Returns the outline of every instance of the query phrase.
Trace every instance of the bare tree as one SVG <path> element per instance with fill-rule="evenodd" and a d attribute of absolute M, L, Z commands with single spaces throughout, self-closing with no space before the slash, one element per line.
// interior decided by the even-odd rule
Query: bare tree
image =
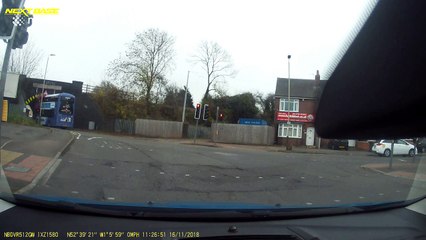
<path fill-rule="evenodd" d="M 140 96 L 144 99 L 147 107 L 145 112 L 149 115 L 151 111 L 151 105 L 153 100 L 158 100 L 152 97 L 154 90 L 160 91 L 167 82 L 165 75 L 167 71 L 171 69 L 175 52 L 173 47 L 175 42 L 174 38 L 166 33 L 157 29 L 149 29 L 141 33 L 137 33 L 135 38 L 131 43 L 123 58 L 121 57 L 113 61 L 110 65 L 108 71 L 110 76 L 121 82 L 122 86 L 128 89 L 139 92 Z"/>
<path fill-rule="evenodd" d="M 43 56 L 42 51 L 37 48 L 33 42 L 29 42 L 29 43 L 25 45 L 22 49 L 17 49 L 13 50 L 11 56 L 9 64 L 8 71 L 25 75 L 31 77 L 41 77 L 41 73 L 40 64 L 42 60 Z"/>
<path fill-rule="evenodd" d="M 232 77 L 236 75 L 236 71 L 234 69 L 231 57 L 220 45 L 215 42 L 211 42 L 203 41 L 200 45 L 197 53 L 194 57 L 194 61 L 200 64 L 202 68 L 207 74 L 207 86 L 204 95 L 203 100 L 207 99 L 210 91 L 215 91 L 219 80 L 226 80 L 226 77 Z"/>

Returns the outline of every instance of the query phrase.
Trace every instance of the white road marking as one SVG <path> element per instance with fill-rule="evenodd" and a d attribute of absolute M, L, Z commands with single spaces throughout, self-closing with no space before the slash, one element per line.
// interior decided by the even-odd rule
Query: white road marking
<path fill-rule="evenodd" d="M 98 139 L 103 137 L 92 137 L 87 139 L 89 140 L 87 141 L 90 141 L 94 139 Z"/>
<path fill-rule="evenodd" d="M 366 197 L 360 196 L 359 195 L 359 199 L 364 199 Z"/>
<path fill-rule="evenodd" d="M 234 178 L 238 179 L 241 177 L 237 176 Z"/>
<path fill-rule="evenodd" d="M 161 176 L 162 175 L 166 174 L 164 172 L 160 172 Z"/>
<path fill-rule="evenodd" d="M 131 150 L 133 148 L 128 148 L 128 150 Z"/>
<path fill-rule="evenodd" d="M 324 177 L 320 176 L 318 177 L 321 179 Z"/>
<path fill-rule="evenodd" d="M 280 177 L 280 179 L 285 179 L 285 177 Z"/>
<path fill-rule="evenodd" d="M 9 143 L 13 141 L 11 140 L 9 140 L 5 142 L 0 148 L 0 149 L 4 149 L 2 148 L 7 145 Z"/>
<path fill-rule="evenodd" d="M 110 146 L 108 147 L 111 149 L 114 147 Z"/>
<path fill-rule="evenodd" d="M 104 145 L 99 146 L 102 148 L 104 148 Z"/>
<path fill-rule="evenodd" d="M 402 159 L 397 159 L 402 162 L 406 162 L 406 160 Z"/>
<path fill-rule="evenodd" d="M 77 191 L 71 191 L 71 193 L 76 194 L 80 193 Z"/>
<path fill-rule="evenodd" d="M 258 177 L 259 179 L 263 179 L 263 177 L 261 176 Z"/>
<path fill-rule="evenodd" d="M 401 191 L 397 190 L 395 191 L 398 193 Z"/>
<path fill-rule="evenodd" d="M 105 141 L 102 142 L 106 145 L 109 144 Z"/>
<path fill-rule="evenodd" d="M 151 152 L 154 150 L 152 149 L 148 150 Z"/>
<path fill-rule="evenodd" d="M 74 161 L 70 160 L 67 162 L 71 163 Z"/>
<path fill-rule="evenodd" d="M 314 203 L 308 202 L 306 202 L 306 205 L 312 205 Z"/>
<path fill-rule="evenodd" d="M 305 177 L 301 177 L 301 179 L 305 179 Z"/>
<path fill-rule="evenodd" d="M 185 177 L 189 177 L 191 175 L 189 174 L 185 174 Z"/>
<path fill-rule="evenodd" d="M 337 199 L 335 200 L 333 201 L 335 202 L 339 202 L 341 201 Z"/>
<path fill-rule="evenodd" d="M 211 178 L 215 178 L 214 174 L 213 176 L 212 174 Z"/>
<path fill-rule="evenodd" d="M 134 171 L 138 172 L 141 170 L 137 169 Z"/>
<path fill-rule="evenodd" d="M 383 193 L 379 193 L 378 195 L 383 196 L 384 194 Z"/>
<path fill-rule="evenodd" d="M 115 167 L 113 166 L 111 166 L 111 169 L 115 169 Z"/>
<path fill-rule="evenodd" d="M 107 200 L 115 200 L 115 198 L 113 197 L 107 197 Z"/>
<path fill-rule="evenodd" d="M 212 152 L 219 155 L 230 156 L 237 156 L 238 154 L 231 153 L 219 152 Z"/>

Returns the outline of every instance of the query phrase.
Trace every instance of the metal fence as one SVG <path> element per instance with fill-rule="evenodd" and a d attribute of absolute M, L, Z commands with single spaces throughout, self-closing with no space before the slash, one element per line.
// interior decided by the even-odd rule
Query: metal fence
<path fill-rule="evenodd" d="M 172 138 L 182 138 L 182 132 L 183 124 L 182 122 L 166 121 L 155 120 L 141 119 L 136 119 L 135 124 L 135 134 L 148 137 Z"/>
<path fill-rule="evenodd" d="M 130 134 L 134 134 L 135 132 L 135 121 L 133 120 L 119 119 L 115 119 L 114 122 L 114 132 L 125 133 Z"/>
<path fill-rule="evenodd" d="M 213 141 L 217 142 L 228 143 L 243 144 L 266 145 L 272 145 L 274 142 L 274 131 L 273 127 L 269 126 L 248 125 L 230 124 L 222 124 L 212 124 L 212 137 Z"/>
<path fill-rule="evenodd" d="M 197 138 L 209 139 L 212 137 L 211 132 L 211 127 L 199 126 L 198 125 L 197 134 Z M 187 131 L 186 137 L 191 138 L 193 138 L 195 134 L 195 129 L 197 128 L 193 125 L 189 125 Z"/>

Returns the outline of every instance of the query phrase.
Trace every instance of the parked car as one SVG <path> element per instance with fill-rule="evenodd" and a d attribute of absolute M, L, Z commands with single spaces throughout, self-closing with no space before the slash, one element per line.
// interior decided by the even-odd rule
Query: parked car
<path fill-rule="evenodd" d="M 404 140 L 400 139 L 399 140 L 395 140 L 394 145 L 394 149 L 393 154 L 396 155 L 406 155 L 413 156 L 417 154 L 417 150 L 415 146 Z M 376 154 L 382 155 L 388 157 L 391 155 L 391 148 L 392 140 L 381 140 L 380 142 L 373 145 L 372 150 L 372 151 L 378 153 Z"/>
<path fill-rule="evenodd" d="M 416 147 L 419 153 L 425 153 L 426 151 L 426 138 L 419 138 L 416 143 Z"/>
<path fill-rule="evenodd" d="M 329 141 L 328 148 L 335 150 L 343 149 L 348 150 L 348 140 L 340 139 L 333 139 Z"/>

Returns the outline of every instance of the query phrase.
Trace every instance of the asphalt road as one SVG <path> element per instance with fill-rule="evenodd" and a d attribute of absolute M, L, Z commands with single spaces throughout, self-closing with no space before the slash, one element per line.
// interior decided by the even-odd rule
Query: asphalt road
<path fill-rule="evenodd" d="M 30 194 L 48 195 L 116 202 L 192 202 L 236 202 L 289 205 L 316 205 L 345 204 L 357 202 L 376 202 L 407 199 L 413 180 L 388 176 L 359 167 L 368 163 L 386 163 L 388 159 L 369 153 L 346 156 L 339 154 L 312 154 L 273 152 L 257 149 L 198 146 L 190 145 L 177 141 L 95 134 L 91 132 L 73 132 L 76 139 L 66 152 L 61 156 L 60 163 L 51 175 L 31 190 Z M 394 161 L 411 161 L 409 157 L 396 157 Z"/>

